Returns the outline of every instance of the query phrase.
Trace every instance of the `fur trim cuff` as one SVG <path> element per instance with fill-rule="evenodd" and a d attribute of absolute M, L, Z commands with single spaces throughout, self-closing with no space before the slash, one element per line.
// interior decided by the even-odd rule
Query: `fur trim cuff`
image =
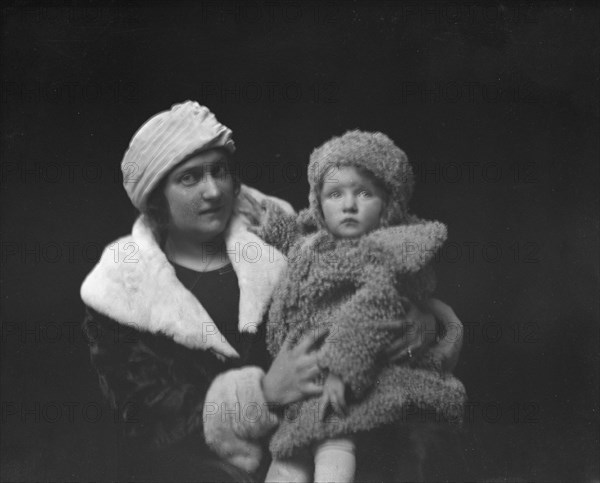
<path fill-rule="evenodd" d="M 232 370 L 218 376 L 213 382 L 207 393 L 203 411 L 204 431 L 206 443 L 220 456 L 232 464 L 249 472 L 253 472 L 258 468 L 262 455 L 262 446 L 259 439 L 277 427 L 280 419 L 270 410 L 262 392 L 261 383 L 264 374 L 262 370 L 256 367 L 248 367 L 242 369 Z"/>

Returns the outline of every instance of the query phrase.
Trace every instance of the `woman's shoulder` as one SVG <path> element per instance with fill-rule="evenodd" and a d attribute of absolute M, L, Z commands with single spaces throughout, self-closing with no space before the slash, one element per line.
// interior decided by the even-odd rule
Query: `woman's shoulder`
<path fill-rule="evenodd" d="M 135 221 L 131 234 L 119 238 L 106 246 L 98 262 L 85 279 L 81 287 L 81 297 L 85 304 L 94 308 L 95 302 L 99 295 L 111 289 L 124 291 L 141 284 L 158 270 L 172 270 L 163 251 L 160 247 L 147 220 L 142 216 Z"/>

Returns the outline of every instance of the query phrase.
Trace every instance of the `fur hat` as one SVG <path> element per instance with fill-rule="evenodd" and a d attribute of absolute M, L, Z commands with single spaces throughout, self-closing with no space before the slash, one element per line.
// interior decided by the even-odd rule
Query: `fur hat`
<path fill-rule="evenodd" d="M 320 194 L 325 176 L 331 168 L 345 167 L 349 166 L 367 170 L 384 186 L 388 194 L 386 206 L 382 218 L 382 226 L 389 226 L 398 224 L 408 221 L 408 203 L 412 195 L 414 183 L 413 172 L 406 155 L 391 139 L 381 132 L 367 132 L 355 130 L 347 132 L 341 136 L 333 138 L 314 150 L 311 155 L 308 170 L 308 178 L 310 187 L 309 198 L 309 214 L 320 228 L 326 227 L 324 221 L 320 204 Z"/>

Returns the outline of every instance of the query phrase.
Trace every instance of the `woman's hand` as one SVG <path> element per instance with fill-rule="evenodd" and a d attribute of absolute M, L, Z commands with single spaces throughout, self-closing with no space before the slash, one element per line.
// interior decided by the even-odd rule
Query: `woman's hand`
<path fill-rule="evenodd" d="M 245 216 L 252 226 L 259 226 L 266 212 L 266 207 L 264 206 L 250 194 L 243 192 L 238 195 L 238 212 L 244 216 Z"/>
<path fill-rule="evenodd" d="M 450 306 L 437 299 L 431 298 L 426 301 L 425 305 L 429 312 L 424 312 L 407 299 L 402 299 L 407 313 L 406 317 L 409 322 L 409 328 L 403 336 L 398 338 L 391 343 L 385 353 L 391 363 L 408 362 L 412 359 L 416 359 L 422 352 L 429 350 L 431 357 L 437 360 L 443 372 L 451 372 L 457 364 L 462 346 L 462 340 L 463 328 L 462 324 Z M 443 337 L 438 337 L 438 322 L 443 328 Z"/>
<path fill-rule="evenodd" d="M 262 381 L 263 394 L 267 403 L 279 405 L 285 405 L 305 399 L 312 396 L 319 396 L 324 388 L 315 381 L 321 372 L 317 362 L 317 349 L 328 335 L 328 330 L 319 334 L 312 333 L 304 337 L 294 348 L 290 348 L 291 343 L 287 339 Z"/>
<path fill-rule="evenodd" d="M 402 302 L 406 312 L 406 319 L 408 323 L 408 329 L 404 334 L 392 341 L 385 352 L 388 361 L 392 363 L 405 362 L 415 359 L 423 352 L 429 349 L 436 342 L 437 328 L 436 320 L 433 314 L 420 310 L 418 306 L 406 298 L 402 298 Z"/>
<path fill-rule="evenodd" d="M 463 342 L 463 326 L 451 307 L 436 298 L 431 298 L 426 301 L 426 305 L 443 327 L 444 334 L 439 340 L 439 342 L 429 349 L 434 353 L 434 357 L 440 361 L 443 372 L 452 372 L 457 364 Z"/>

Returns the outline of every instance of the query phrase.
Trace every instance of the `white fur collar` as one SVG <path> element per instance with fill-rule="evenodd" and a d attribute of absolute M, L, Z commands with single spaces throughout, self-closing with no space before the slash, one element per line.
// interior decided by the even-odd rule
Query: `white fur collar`
<path fill-rule="evenodd" d="M 95 310 L 123 324 L 154 333 L 163 333 L 186 347 L 208 350 L 225 357 L 240 357 L 222 335 L 202 305 L 177 279 L 174 269 L 159 246 L 145 217 L 141 216 L 134 224 L 131 235 L 118 239 L 105 249 L 99 262 L 85 280 L 81 288 L 81 297 L 86 304 Z M 288 265 L 283 255 L 246 229 L 248 222 L 238 211 L 237 205 L 225 236 L 228 255 L 237 276 L 240 289 L 239 322 L 239 332 L 255 332 L 262 319 L 274 287 Z M 261 201 L 266 196 L 256 190 L 242 185 L 242 190 Z M 275 198 L 270 198 L 279 203 L 287 211 L 293 211 L 290 205 Z"/>

